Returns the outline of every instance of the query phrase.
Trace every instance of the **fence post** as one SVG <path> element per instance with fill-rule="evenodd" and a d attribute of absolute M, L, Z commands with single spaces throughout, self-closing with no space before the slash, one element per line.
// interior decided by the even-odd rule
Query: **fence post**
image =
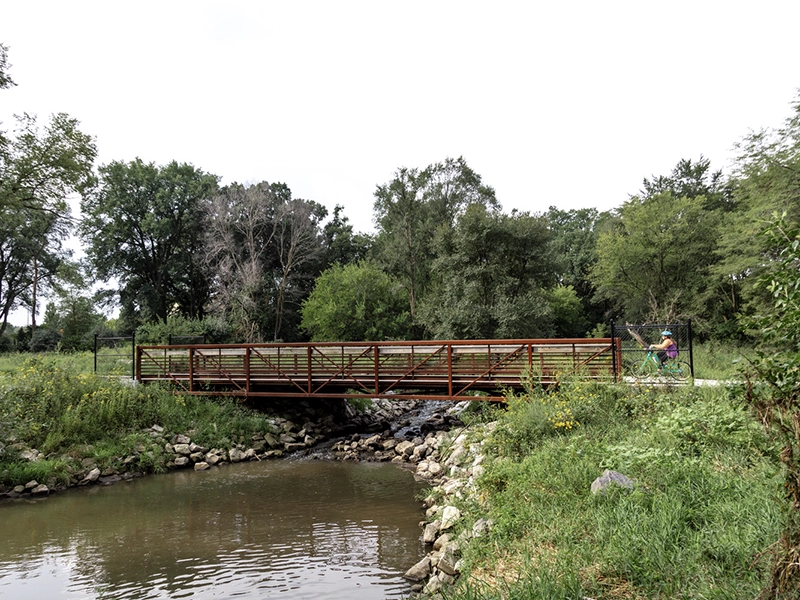
<path fill-rule="evenodd" d="M 615 334 L 615 323 L 613 319 L 610 322 L 611 348 L 612 355 L 612 359 L 613 379 L 614 383 L 618 383 L 617 374 L 618 373 L 617 364 L 616 337 Z"/>
<path fill-rule="evenodd" d="M 97 345 L 98 335 L 96 332 L 94 335 L 94 372 L 96 375 L 97 371 Z"/>
<path fill-rule="evenodd" d="M 136 350 L 135 335 L 135 331 L 133 331 L 131 336 L 132 348 L 132 365 L 131 378 L 134 382 L 136 378 Z"/>
<path fill-rule="evenodd" d="M 693 339 L 691 323 L 692 321 L 690 317 L 687 321 L 688 334 L 689 342 L 689 360 L 690 370 L 692 378 L 694 378 L 693 353 L 693 346 L 692 339 Z"/>

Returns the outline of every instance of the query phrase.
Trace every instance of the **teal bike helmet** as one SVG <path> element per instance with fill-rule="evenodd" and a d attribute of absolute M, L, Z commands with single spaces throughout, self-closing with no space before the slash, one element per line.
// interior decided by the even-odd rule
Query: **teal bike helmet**
<path fill-rule="evenodd" d="M 663 336 L 672 336 L 672 332 L 668 330 L 665 330 L 661 332 L 662 337 Z"/>

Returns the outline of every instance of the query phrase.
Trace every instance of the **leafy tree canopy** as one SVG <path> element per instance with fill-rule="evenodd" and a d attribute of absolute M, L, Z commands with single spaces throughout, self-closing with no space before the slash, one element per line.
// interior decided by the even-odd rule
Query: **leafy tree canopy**
<path fill-rule="evenodd" d="M 410 320 L 408 298 L 399 282 L 368 261 L 343 265 L 335 264 L 320 275 L 312 293 L 303 303 L 302 316 L 302 326 L 311 336 L 314 341 L 352 341 L 373 340 L 377 341 L 403 339 L 408 335 Z"/>
<path fill-rule="evenodd" d="M 642 322 L 668 322 L 702 316 L 696 304 L 704 299 L 708 280 L 709 261 L 713 259 L 717 235 L 717 212 L 704 209 L 702 201 L 688 197 L 676 198 L 669 192 L 642 199 L 634 196 L 617 211 L 618 219 L 599 235 L 597 246 L 598 260 L 592 271 L 592 279 L 597 288 L 598 298 L 611 301 L 624 315 L 624 319 Z"/>
<path fill-rule="evenodd" d="M 84 218 L 80 226 L 81 238 L 87 249 L 88 258 L 98 277 L 104 280 L 117 278 L 122 308 L 121 319 L 127 320 L 129 328 L 144 320 L 165 319 L 173 311 L 192 317 L 200 317 L 209 293 L 207 280 L 197 267 L 194 258 L 200 247 L 201 201 L 217 191 L 217 177 L 185 163 L 172 162 L 163 167 L 137 159 L 128 163 L 116 161 L 100 167 L 100 185 L 81 202 Z"/>
<path fill-rule="evenodd" d="M 10 136 L 0 131 L 0 334 L 4 331 L 10 312 L 21 306 L 31 308 L 35 326 L 37 295 L 51 286 L 60 267 L 69 255 L 61 245 L 69 235 L 72 225 L 67 200 L 75 194 L 84 193 L 94 184 L 93 164 L 97 154 L 94 139 L 80 131 L 78 121 L 60 113 L 52 116 L 47 125 L 40 127 L 35 116 L 25 114 L 16 118 L 16 128 Z M 8 65 L 7 48 L 0 43 L 0 90 L 15 85 L 7 73 Z"/>
<path fill-rule="evenodd" d="M 462 157 L 456 159 L 448 158 L 444 162 L 433 164 L 422 170 L 414 168 L 400 168 L 390 182 L 376 188 L 373 212 L 378 231 L 373 254 L 381 266 L 401 281 L 409 296 L 411 318 L 415 322 L 418 303 L 425 295 L 431 281 L 431 266 L 434 256 L 433 241 L 436 231 L 441 228 L 452 228 L 456 220 L 470 205 L 477 204 L 497 211 L 500 207 L 492 188 L 482 183 L 482 178 L 469 167 Z"/>
<path fill-rule="evenodd" d="M 551 234 L 544 218 L 525 213 L 497 214 L 481 204 L 473 204 L 461 215 L 453 229 L 439 229 L 435 242 L 436 258 L 433 263 L 436 280 L 420 311 L 420 320 L 435 339 L 504 338 L 543 337 L 553 333 L 551 306 L 543 290 L 554 285 L 556 278 L 550 245 Z"/>

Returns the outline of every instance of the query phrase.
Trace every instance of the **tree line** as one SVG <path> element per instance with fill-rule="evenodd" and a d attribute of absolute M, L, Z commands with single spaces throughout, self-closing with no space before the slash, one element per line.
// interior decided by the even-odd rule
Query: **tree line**
<path fill-rule="evenodd" d="M 85 349 L 95 333 L 124 335 L 135 332 L 205 333 L 211 340 L 223 342 L 564 337 L 604 335 L 609 320 L 656 324 L 692 319 L 696 333 L 707 339 L 741 339 L 749 334 L 742 323 L 770 302 L 769 291 L 755 284 L 777 259 L 780 249 L 758 234 L 777 213 L 796 225 L 800 216 L 800 100 L 782 127 L 750 134 L 738 144 L 739 156 L 730 175 L 713 169 L 707 158 L 681 160 L 670 173 L 642 179 L 642 188 L 612 210 L 550 208 L 545 212 L 505 211 L 493 188 L 459 156 L 423 167 L 403 167 L 374 189 L 374 233 L 356 233 L 340 205 L 330 214 L 320 202 L 295 197 L 286 183 L 220 184 L 220 177 L 178 160 L 162 166 L 137 159 L 96 166 L 96 142 L 65 114 L 55 114 L 43 128 L 32 115 L 17 116 L 14 130 L 0 132 L 0 321 L 1 347 Z M 31 311 L 30 328 L 9 328 L 8 317 L 18 307 Z M 0 90 L 12 87 L 6 48 L 0 44 Z M 76 262 L 64 242 L 76 232 L 87 255 Z M 81 218 L 71 216 L 67 199 L 80 198 Z M 110 320 L 102 314 L 112 304 L 119 308 L 119 318 Z M 43 297 L 48 299 L 41 324 L 36 319 Z"/>

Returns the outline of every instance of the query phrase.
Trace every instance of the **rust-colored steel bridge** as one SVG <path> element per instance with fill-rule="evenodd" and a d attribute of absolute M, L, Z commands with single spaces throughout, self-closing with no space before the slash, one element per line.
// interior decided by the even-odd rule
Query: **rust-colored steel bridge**
<path fill-rule="evenodd" d="M 563 339 L 310 343 L 137 346 L 135 370 L 138 382 L 171 382 L 178 392 L 190 394 L 227 395 L 250 398 L 265 397 L 296 398 L 373 398 L 451 400 L 478 399 L 501 402 L 504 389 L 520 390 L 524 377 L 530 376 L 546 385 L 556 382 L 557 377 L 572 373 L 594 380 L 616 380 L 621 362 L 611 338 L 581 339 Z"/>

